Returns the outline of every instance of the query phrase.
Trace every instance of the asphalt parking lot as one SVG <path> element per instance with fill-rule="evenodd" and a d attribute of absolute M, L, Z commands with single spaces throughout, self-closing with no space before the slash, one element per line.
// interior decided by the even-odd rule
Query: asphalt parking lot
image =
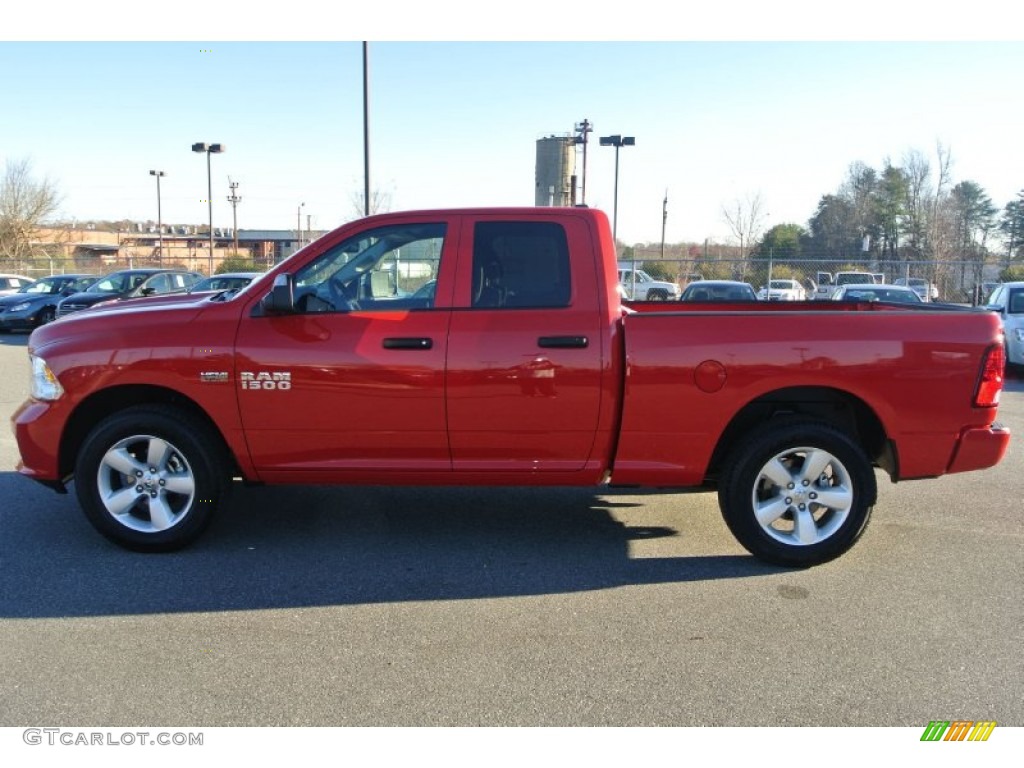
<path fill-rule="evenodd" d="M 1004 463 L 990 471 L 893 486 L 883 476 L 873 522 L 855 549 L 835 562 L 802 572 L 767 566 L 748 556 L 725 529 L 712 494 L 646 494 L 555 489 L 289 488 L 242 489 L 198 545 L 173 555 L 142 555 L 119 550 L 93 532 L 71 496 L 59 496 L 16 475 L 17 448 L 6 424 L 0 436 L 0 726 L 266 725 L 923 726 L 936 719 L 996 720 L 1000 725 L 1024 725 L 1023 486 L 1024 382 L 1015 378 L 1004 393 L 1001 417 L 1017 436 Z M 0 336 L 0 412 L 6 420 L 27 392 L 26 335 Z"/>

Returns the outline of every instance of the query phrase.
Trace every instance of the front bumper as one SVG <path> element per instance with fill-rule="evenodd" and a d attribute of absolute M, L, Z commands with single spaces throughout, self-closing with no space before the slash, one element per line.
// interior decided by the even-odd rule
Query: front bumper
<path fill-rule="evenodd" d="M 22 404 L 14 413 L 11 418 L 12 429 L 15 435 L 21 458 L 16 469 L 21 474 L 55 489 L 63 485 L 64 480 L 61 476 L 59 466 L 59 448 L 64 420 L 56 413 L 62 405 L 61 401 L 47 402 L 30 399 Z"/>
<path fill-rule="evenodd" d="M 39 310 L 10 313 L 9 312 L 0 312 L 0 330 L 8 331 L 15 330 L 23 330 L 32 329 L 36 326 Z"/>

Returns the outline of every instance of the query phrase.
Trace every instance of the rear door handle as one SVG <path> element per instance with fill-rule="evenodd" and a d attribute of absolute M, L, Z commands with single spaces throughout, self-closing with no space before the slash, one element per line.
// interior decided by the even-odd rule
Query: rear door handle
<path fill-rule="evenodd" d="M 415 337 L 391 337 L 383 339 L 383 346 L 385 349 L 404 350 L 428 350 L 432 348 L 433 342 L 431 338 Z"/>
<path fill-rule="evenodd" d="M 542 348 L 587 348 L 589 343 L 587 336 L 543 336 L 538 338 L 538 346 Z"/>

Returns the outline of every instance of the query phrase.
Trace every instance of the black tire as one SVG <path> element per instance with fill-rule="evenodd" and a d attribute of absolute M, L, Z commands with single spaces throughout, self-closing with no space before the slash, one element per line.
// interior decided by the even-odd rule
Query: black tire
<path fill-rule="evenodd" d="M 135 551 L 154 552 L 177 550 L 193 542 L 209 524 L 227 491 L 227 470 L 218 438 L 204 423 L 180 409 L 156 405 L 130 408 L 105 418 L 91 431 L 81 447 L 75 466 L 75 487 L 79 502 L 87 518 L 102 535 L 121 546 Z"/>
<path fill-rule="evenodd" d="M 48 306 L 43 308 L 37 318 L 37 327 L 45 325 L 56 319 L 56 308 L 52 306 Z"/>
<path fill-rule="evenodd" d="M 647 297 L 649 301 L 667 301 L 668 297 L 667 292 L 662 289 L 654 289 L 649 292 L 648 297 Z"/>
<path fill-rule="evenodd" d="M 862 449 L 846 433 L 830 425 L 810 419 L 795 417 L 771 420 L 746 436 L 726 461 L 719 485 L 719 505 L 726 523 L 739 542 L 755 556 L 767 562 L 784 566 L 807 567 L 826 562 L 849 550 L 865 530 L 878 493 L 873 467 Z"/>

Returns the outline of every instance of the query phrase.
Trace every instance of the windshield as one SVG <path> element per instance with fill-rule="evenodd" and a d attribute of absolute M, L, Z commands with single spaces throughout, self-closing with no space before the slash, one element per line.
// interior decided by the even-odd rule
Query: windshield
<path fill-rule="evenodd" d="M 18 293 L 44 294 L 55 293 L 59 291 L 57 278 L 50 277 L 48 278 L 42 278 L 20 289 Z"/>
<path fill-rule="evenodd" d="M 863 283 L 868 284 L 875 283 L 872 275 L 868 273 L 847 273 L 845 274 L 841 274 L 836 277 L 836 285 L 853 284 L 859 284 Z"/>
<path fill-rule="evenodd" d="M 844 299 L 858 301 L 880 301 L 902 303 L 921 303 L 921 299 L 916 292 L 909 290 L 901 290 L 893 288 L 878 288 L 869 287 L 865 288 L 859 288 L 845 289 Z"/>
<path fill-rule="evenodd" d="M 252 282 L 253 278 L 246 276 L 212 276 L 204 279 L 196 283 L 190 290 L 194 292 L 237 290 L 246 287 Z"/>
<path fill-rule="evenodd" d="M 622 270 L 620 273 L 620 281 L 628 283 L 633 281 L 638 282 L 653 282 L 653 279 L 647 273 L 642 270 L 636 269 L 638 270 Z"/>
<path fill-rule="evenodd" d="M 98 281 L 87 289 L 88 292 L 111 293 L 124 293 L 137 287 L 145 281 L 148 275 L 144 273 L 137 273 L 125 272 L 123 273 L 114 273 Z"/>

